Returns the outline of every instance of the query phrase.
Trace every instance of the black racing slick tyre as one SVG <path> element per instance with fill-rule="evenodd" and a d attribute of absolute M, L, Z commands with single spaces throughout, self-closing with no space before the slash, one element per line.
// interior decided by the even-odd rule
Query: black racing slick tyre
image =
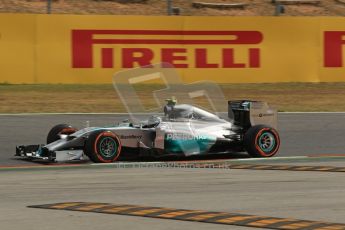
<path fill-rule="evenodd" d="M 117 135 L 109 131 L 99 130 L 101 131 L 96 131 L 90 134 L 87 140 L 86 141 L 84 149 L 84 153 L 90 158 L 90 160 L 96 163 L 108 163 L 115 162 L 118 158 L 120 156 L 121 150 L 121 144 L 120 140 Z"/>
<path fill-rule="evenodd" d="M 59 124 L 55 126 L 49 131 L 49 132 L 47 136 L 47 144 L 49 144 L 56 141 L 60 139 L 60 134 L 64 134 L 69 135 L 77 131 L 78 130 L 70 125 L 66 124 Z"/>
<path fill-rule="evenodd" d="M 244 138 L 244 147 L 248 153 L 251 157 L 271 157 L 275 155 L 278 151 L 280 146 L 280 140 L 278 132 L 273 128 L 268 126 L 262 125 L 257 125 L 252 127 L 245 133 Z"/>

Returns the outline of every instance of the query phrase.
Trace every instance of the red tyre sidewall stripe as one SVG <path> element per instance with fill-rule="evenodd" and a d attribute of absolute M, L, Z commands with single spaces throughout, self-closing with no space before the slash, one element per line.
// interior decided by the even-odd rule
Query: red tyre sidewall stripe
<path fill-rule="evenodd" d="M 94 143 L 94 152 L 95 152 L 97 157 L 101 162 L 106 163 L 110 163 L 116 161 L 120 155 L 121 151 L 121 147 L 122 147 L 121 143 L 119 139 L 116 135 L 109 131 L 110 132 L 103 132 L 98 135 Z M 111 137 L 117 140 L 118 142 L 117 154 L 116 154 L 115 158 L 108 160 L 103 159 L 103 158 L 99 153 L 97 147 L 98 141 L 102 136 L 106 136 Z"/>
<path fill-rule="evenodd" d="M 256 136 L 255 141 L 255 148 L 257 149 L 261 156 L 266 157 L 270 157 L 276 154 L 279 149 L 280 143 L 280 139 L 278 133 L 273 129 L 268 128 L 264 128 L 260 130 Z M 266 131 L 268 131 L 274 134 L 276 141 L 276 143 L 275 150 L 269 154 L 265 153 L 260 147 L 257 143 L 258 143 L 258 140 L 262 133 Z"/>

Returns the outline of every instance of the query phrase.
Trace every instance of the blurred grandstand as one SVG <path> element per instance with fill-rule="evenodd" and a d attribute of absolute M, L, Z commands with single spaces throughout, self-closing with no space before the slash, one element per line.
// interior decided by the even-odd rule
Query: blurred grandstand
<path fill-rule="evenodd" d="M 284 16 L 345 16 L 345 0 L 172 0 L 173 14 L 203 16 L 270 16 L 275 15 L 277 4 L 283 5 Z M 59 14 L 83 14 L 128 15 L 167 15 L 167 4 L 168 0 L 52 0 L 52 13 Z M 47 13 L 47 0 L 0 0 L 0 13 Z"/>

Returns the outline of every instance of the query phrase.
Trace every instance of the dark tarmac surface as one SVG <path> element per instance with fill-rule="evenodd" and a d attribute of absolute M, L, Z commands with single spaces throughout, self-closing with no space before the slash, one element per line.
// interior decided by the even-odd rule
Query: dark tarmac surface
<path fill-rule="evenodd" d="M 280 113 L 278 119 L 278 128 L 281 138 L 281 148 L 277 156 L 283 157 L 292 156 L 321 155 L 319 154 L 345 154 L 345 138 L 344 134 L 345 128 L 345 113 Z M 0 115 L 0 165 L 12 165 L 25 164 L 27 162 L 14 159 L 15 145 L 40 144 L 45 143 L 46 136 L 52 126 L 61 123 L 67 123 L 77 127 L 82 128 L 86 126 L 87 120 L 91 126 L 97 126 L 110 125 L 121 121 L 129 117 L 126 115 L 114 115 L 116 114 L 92 115 L 85 114 L 79 115 Z M 140 118 L 144 119 L 150 115 L 139 115 Z"/>

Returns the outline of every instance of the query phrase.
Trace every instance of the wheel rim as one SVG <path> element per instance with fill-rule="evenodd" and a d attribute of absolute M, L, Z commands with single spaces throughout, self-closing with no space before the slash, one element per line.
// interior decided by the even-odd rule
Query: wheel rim
<path fill-rule="evenodd" d="M 268 132 L 263 132 L 265 133 L 262 133 L 258 141 L 258 146 L 259 144 L 260 149 L 266 153 L 270 153 L 273 149 L 274 150 L 276 143 L 276 139 L 274 135 L 272 133 Z"/>
<path fill-rule="evenodd" d="M 116 155 L 118 146 L 116 142 L 113 138 L 109 137 L 104 137 L 101 141 L 99 147 L 100 145 L 100 154 L 105 157 L 107 158 L 114 157 L 112 156 Z"/>

